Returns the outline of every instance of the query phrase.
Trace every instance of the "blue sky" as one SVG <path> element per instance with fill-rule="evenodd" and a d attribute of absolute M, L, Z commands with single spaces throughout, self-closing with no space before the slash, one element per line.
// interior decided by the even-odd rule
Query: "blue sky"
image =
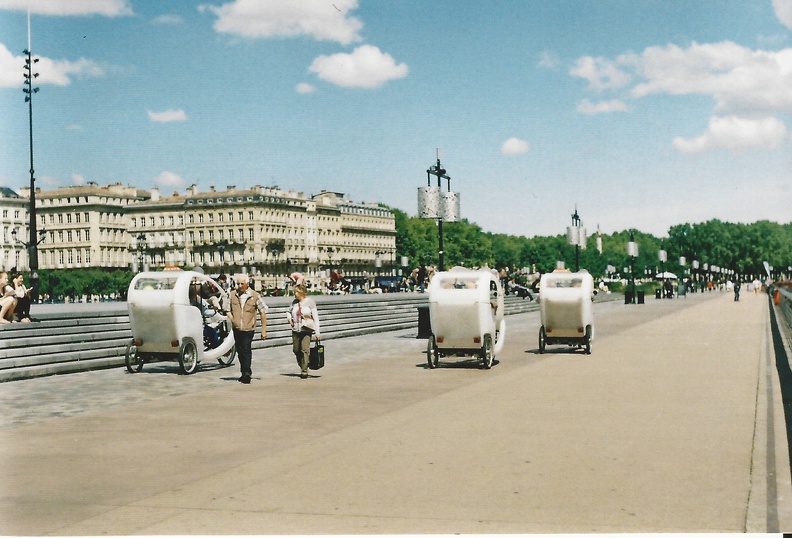
<path fill-rule="evenodd" d="M 44 189 L 93 181 L 183 192 L 188 187 L 274 185 L 312 195 L 323 189 L 342 192 L 355 201 L 380 202 L 417 214 L 417 188 L 426 185 L 426 168 L 435 163 L 436 147 L 461 199 L 462 216 L 492 232 L 531 236 L 563 234 L 576 205 L 589 235 L 599 226 L 606 233 L 632 228 L 664 236 L 671 225 L 715 218 L 734 222 L 791 221 L 792 0 L 619 0 L 489 1 L 443 0 L 217 0 L 213 2 L 110 0 L 0 0 L 0 185 L 17 189 L 29 184 L 28 120 L 22 85 L 28 9 L 40 91 L 34 98 L 34 144 L 37 185 Z"/>

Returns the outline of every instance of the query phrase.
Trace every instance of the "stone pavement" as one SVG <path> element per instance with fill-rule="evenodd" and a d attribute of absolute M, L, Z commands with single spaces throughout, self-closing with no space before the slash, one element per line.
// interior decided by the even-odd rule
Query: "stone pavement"
<path fill-rule="evenodd" d="M 628 532 L 774 532 L 791 529 L 792 501 L 787 438 L 769 334 L 767 296 L 747 294 L 736 304 L 729 296 L 713 293 L 672 300 L 648 300 L 647 305 L 595 304 L 596 330 L 592 356 L 553 346 L 544 355 L 537 354 L 538 312 L 508 317 L 507 345 L 490 371 L 462 358 L 441 359 L 440 369 L 425 368 L 425 340 L 416 340 L 414 330 L 327 341 L 328 366 L 303 381 L 288 347 L 258 350 L 254 357 L 254 381 L 249 387 L 237 383 L 238 364 L 226 369 L 208 363 L 192 376 L 180 376 L 177 363 L 152 364 L 134 376 L 121 368 L 0 384 L 0 535 L 539 533 Z"/>

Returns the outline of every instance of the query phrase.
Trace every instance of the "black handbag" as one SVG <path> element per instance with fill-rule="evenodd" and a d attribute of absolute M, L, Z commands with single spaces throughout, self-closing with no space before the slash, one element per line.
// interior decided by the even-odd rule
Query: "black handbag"
<path fill-rule="evenodd" d="M 310 347 L 309 362 L 309 370 L 318 370 L 323 368 L 325 360 L 324 355 L 324 346 L 322 343 L 318 343 Z"/>

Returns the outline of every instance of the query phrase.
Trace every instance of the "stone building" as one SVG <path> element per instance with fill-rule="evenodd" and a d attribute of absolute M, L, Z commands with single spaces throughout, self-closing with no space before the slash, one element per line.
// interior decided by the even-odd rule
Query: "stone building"
<path fill-rule="evenodd" d="M 184 193 L 165 195 L 156 187 L 149 192 L 118 184 L 105 186 L 89 184 L 36 192 L 38 228 L 46 230 L 45 240 L 39 245 L 39 269 L 58 269 L 90 267 L 162 269 L 167 266 L 192 267 L 199 266 L 209 273 L 249 272 L 267 286 L 280 286 L 287 274 L 298 270 L 315 280 L 324 271 L 339 269 L 348 276 L 365 275 L 381 267 L 386 271 L 394 270 L 395 240 L 395 220 L 390 211 L 375 204 L 356 203 L 345 198 L 342 193 L 323 191 L 313 197 L 274 187 L 255 186 L 244 190 L 231 185 L 223 191 L 200 192 L 194 184 Z M 22 215 L 16 221 L 22 237 L 27 237 L 25 202 L 29 197 L 29 189 L 20 191 Z"/>

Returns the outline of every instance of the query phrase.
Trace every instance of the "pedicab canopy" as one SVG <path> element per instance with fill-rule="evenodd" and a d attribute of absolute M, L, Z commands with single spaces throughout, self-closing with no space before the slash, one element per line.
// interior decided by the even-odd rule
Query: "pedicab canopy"
<path fill-rule="evenodd" d="M 558 270 L 551 273 L 542 274 L 540 281 L 540 310 L 542 326 L 546 328 L 548 336 L 577 336 L 585 334 L 585 328 L 593 324 L 593 316 L 592 301 L 595 294 L 592 276 L 585 269 L 574 273 L 567 270 Z"/>
<path fill-rule="evenodd" d="M 448 271 L 436 273 L 430 282 L 428 290 L 429 294 L 430 319 L 432 331 L 436 338 L 438 347 L 473 349 L 482 345 L 487 334 L 495 345 L 495 353 L 499 352 L 503 345 L 505 332 L 503 291 L 496 273 L 491 270 L 473 270 L 462 267 L 456 267 Z"/>
<path fill-rule="evenodd" d="M 144 272 L 135 276 L 129 286 L 127 302 L 133 339 L 138 343 L 139 351 L 146 353 L 176 353 L 185 339 L 191 339 L 197 346 L 200 358 L 208 358 L 213 359 L 228 352 L 234 344 L 233 335 L 228 336 L 217 348 L 204 354 L 203 349 L 204 305 L 203 298 L 198 290 L 202 286 L 206 289 L 216 290 L 217 295 L 223 293 L 217 283 L 205 275 L 194 271 L 164 271 L 160 272 Z"/>

